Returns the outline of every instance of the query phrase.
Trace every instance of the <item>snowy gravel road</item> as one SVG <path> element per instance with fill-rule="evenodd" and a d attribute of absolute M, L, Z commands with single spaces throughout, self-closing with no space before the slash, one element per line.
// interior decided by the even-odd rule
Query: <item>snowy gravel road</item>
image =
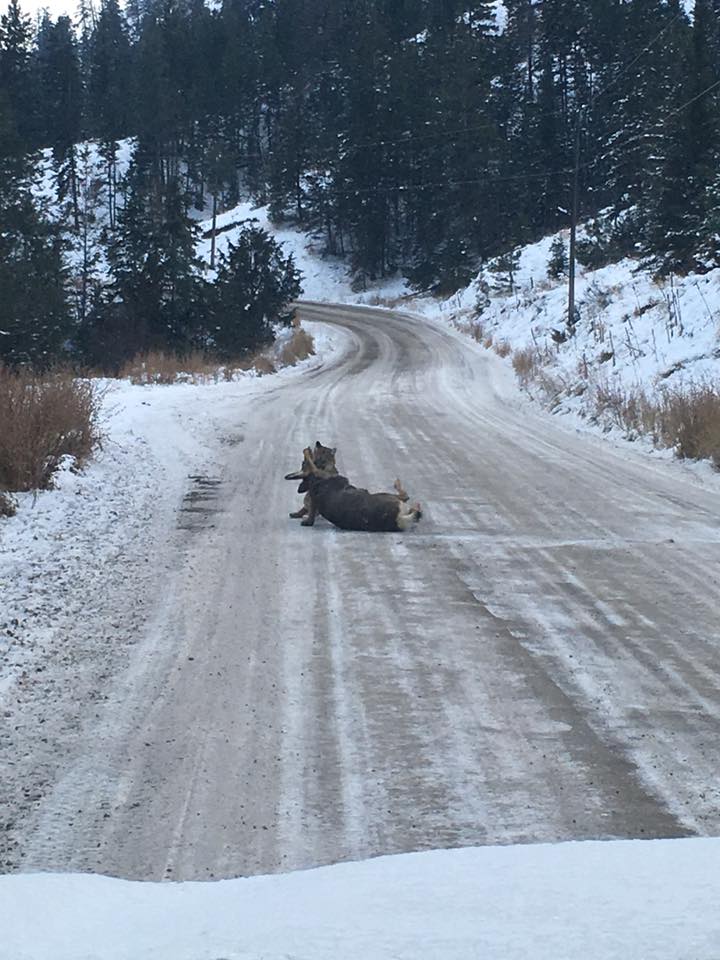
<path fill-rule="evenodd" d="M 24 825 L 18 869 L 87 870 L 132 878 L 204 879 L 277 871 L 395 852 L 488 843 L 612 837 L 664 837 L 720 834 L 720 487 L 712 480 L 703 485 L 681 467 L 568 429 L 520 399 L 507 366 L 455 332 L 418 320 L 364 308 L 305 306 L 305 316 L 337 326 L 344 346 L 333 361 L 250 398 L 237 444 L 227 446 L 217 480 L 169 538 L 177 555 L 132 658 L 130 670 L 108 681 L 82 743 Z M 300 500 L 284 473 L 299 466 L 302 446 L 317 439 L 338 446 L 338 464 L 358 485 L 385 489 L 397 475 L 426 511 L 419 527 L 405 535 L 344 533 L 321 521 L 311 530 L 287 518 Z"/>

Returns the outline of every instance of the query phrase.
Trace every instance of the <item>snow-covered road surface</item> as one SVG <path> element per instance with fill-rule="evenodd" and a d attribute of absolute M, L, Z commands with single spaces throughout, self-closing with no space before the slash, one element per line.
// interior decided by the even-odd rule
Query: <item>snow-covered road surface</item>
<path fill-rule="evenodd" d="M 364 308 L 304 307 L 305 316 L 337 326 L 343 347 L 329 363 L 252 395 L 238 416 L 243 425 L 208 487 L 167 536 L 174 563 L 157 577 L 158 593 L 127 670 L 112 678 L 82 718 L 77 748 L 23 822 L 12 825 L 19 846 L 14 868 L 89 871 L 140 879 L 202 879 L 274 872 L 388 853 L 479 844 L 583 838 L 671 837 L 720 833 L 720 596 L 720 489 L 713 480 L 703 486 L 681 467 L 571 431 L 520 399 L 507 366 L 453 331 L 420 320 Z M 310 530 L 287 518 L 300 500 L 283 475 L 300 464 L 302 447 L 317 440 L 338 446 L 338 465 L 356 484 L 385 490 L 397 475 L 426 511 L 418 528 L 404 535 L 344 533 L 320 521 Z"/>

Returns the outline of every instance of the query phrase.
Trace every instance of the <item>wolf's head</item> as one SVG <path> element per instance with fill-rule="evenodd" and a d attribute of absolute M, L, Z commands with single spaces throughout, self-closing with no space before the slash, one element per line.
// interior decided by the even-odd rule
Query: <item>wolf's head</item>
<path fill-rule="evenodd" d="M 300 471 L 287 474 L 284 479 L 301 481 L 298 489 L 299 493 L 307 492 L 309 488 L 308 478 L 312 475 L 323 477 L 333 476 L 338 474 L 335 460 L 336 448 L 325 447 L 320 442 L 316 441 L 315 449 L 305 448 L 302 465 Z"/>
<path fill-rule="evenodd" d="M 312 452 L 312 459 L 317 470 L 325 472 L 329 474 L 337 474 L 335 454 L 336 454 L 336 448 L 325 447 L 317 440 L 315 446 Z"/>

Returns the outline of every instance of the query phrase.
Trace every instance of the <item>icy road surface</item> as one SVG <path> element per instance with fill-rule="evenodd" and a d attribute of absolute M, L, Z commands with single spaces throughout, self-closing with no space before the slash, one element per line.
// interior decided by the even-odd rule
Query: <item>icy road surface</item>
<path fill-rule="evenodd" d="M 243 431 L 226 449 L 221 472 L 167 535 L 175 569 L 164 574 L 128 671 L 113 677 L 80 721 L 84 733 L 25 823 L 12 827 L 22 837 L 14 869 L 91 871 L 137 879 L 204 879 L 282 871 L 397 852 L 481 844 L 595 838 L 671 837 L 720 834 L 720 495 L 715 484 L 697 485 L 681 467 L 568 430 L 520 399 L 507 366 L 452 331 L 419 320 L 364 308 L 305 306 L 304 315 L 340 327 L 343 347 L 325 366 L 266 389 L 237 412 Z M 342 533 L 321 520 L 310 530 L 287 518 L 301 500 L 283 474 L 299 467 L 302 447 L 317 440 L 338 446 L 338 465 L 357 485 L 386 490 L 397 475 L 426 511 L 420 526 L 405 535 Z"/>

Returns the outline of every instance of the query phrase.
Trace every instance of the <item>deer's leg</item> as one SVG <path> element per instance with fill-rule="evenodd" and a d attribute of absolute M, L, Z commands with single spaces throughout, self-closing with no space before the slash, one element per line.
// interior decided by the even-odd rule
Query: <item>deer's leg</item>
<path fill-rule="evenodd" d="M 290 513 L 290 517 L 299 519 L 305 517 L 309 513 L 312 503 L 312 499 L 309 493 L 306 493 L 304 497 L 303 505 L 298 511 Z"/>
<path fill-rule="evenodd" d="M 409 496 L 403 487 L 401 481 L 398 479 L 396 479 L 393 485 L 395 490 L 398 497 L 401 501 L 405 502 L 409 500 Z"/>

